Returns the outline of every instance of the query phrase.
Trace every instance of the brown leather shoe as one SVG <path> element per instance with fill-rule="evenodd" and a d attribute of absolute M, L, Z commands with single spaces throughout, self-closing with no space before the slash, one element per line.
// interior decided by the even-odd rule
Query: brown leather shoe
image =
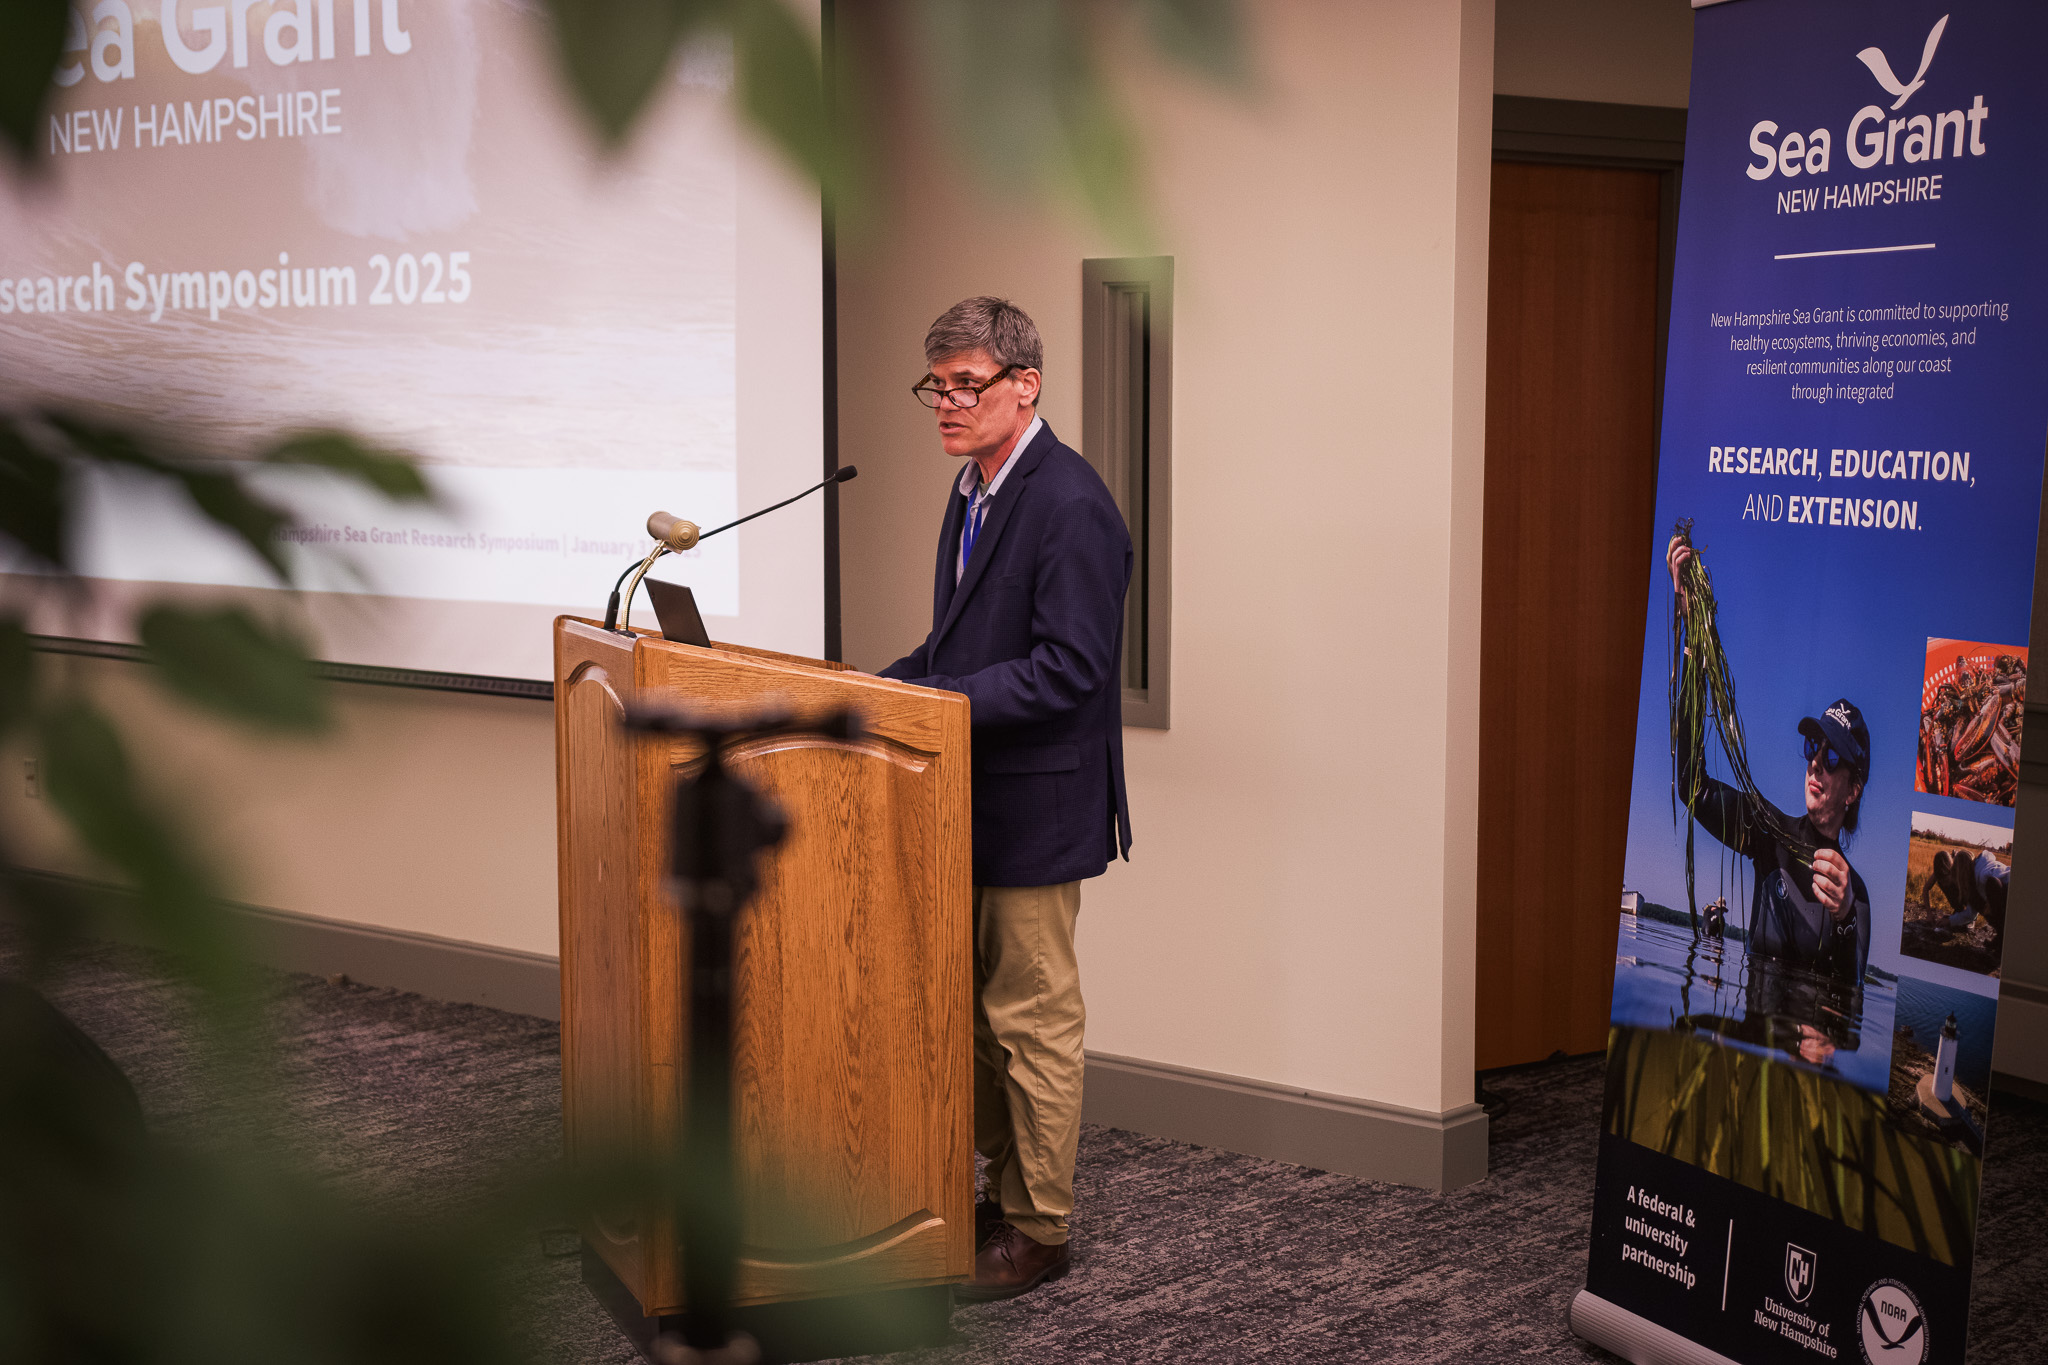
<path fill-rule="evenodd" d="M 955 1299 L 971 1302 L 1003 1300 L 1022 1295 L 1042 1283 L 1059 1278 L 1069 1270 L 1069 1244 L 1043 1245 L 1006 1222 L 998 1222 L 976 1256 L 974 1277 L 968 1284 L 955 1286 Z"/>

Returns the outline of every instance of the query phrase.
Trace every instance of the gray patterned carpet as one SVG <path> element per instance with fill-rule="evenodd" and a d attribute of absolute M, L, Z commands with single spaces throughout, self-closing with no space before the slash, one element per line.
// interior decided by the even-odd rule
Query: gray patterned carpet
<path fill-rule="evenodd" d="M 1490 1179 L 1443 1197 L 1097 1127 L 1084 1130 L 1079 1163 L 1076 1270 L 1064 1281 L 1010 1303 L 960 1308 L 951 1344 L 896 1358 L 925 1365 L 1020 1361 L 1604 1361 L 1612 1358 L 1570 1337 L 1562 1316 L 1584 1276 L 1599 1090 L 1598 1059 L 1579 1059 L 1491 1075 L 1487 1084 L 1512 1103 L 1494 1130 Z M 264 1121 L 335 1181 L 415 1210 L 468 1197 L 504 1163 L 547 1161 L 559 1147 L 557 1029 L 546 1021 L 308 977 L 275 977 L 270 987 L 286 1097 Z M 2048 1300 L 2048 1106 L 2000 1094 L 1993 1107 L 1970 1355 L 1975 1362 L 2040 1360 L 2040 1305 Z M 195 1145 L 221 1138 L 220 1105 L 179 1024 L 179 997 L 145 954 L 107 949 L 80 960 L 48 993 L 128 1071 L 157 1130 Z M 511 1311 L 540 1360 L 627 1364 L 638 1357 L 579 1282 L 576 1258 L 535 1222 L 508 1264 Z"/>

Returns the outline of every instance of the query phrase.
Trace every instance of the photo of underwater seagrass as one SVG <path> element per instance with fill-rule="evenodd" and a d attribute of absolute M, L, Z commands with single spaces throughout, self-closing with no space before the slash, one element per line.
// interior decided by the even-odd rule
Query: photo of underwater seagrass
<path fill-rule="evenodd" d="M 1900 1123 L 1892 1101 L 1902 922 L 1924 635 L 1901 635 L 1888 603 L 1815 590 L 1840 574 L 1825 543 L 1790 542 L 1738 524 L 1722 532 L 1740 552 L 1707 543 L 1692 519 L 1678 519 L 1663 551 L 1645 654 L 1602 1120 L 1606 1132 L 1953 1266 L 1971 1257 L 1981 1161 L 1964 1140 L 1935 1121 Z M 1918 1048 L 1928 1024 L 1915 1021 L 1908 1042 Z"/>
<path fill-rule="evenodd" d="M 1900 1130 L 1945 1142 L 1975 1156 L 1982 1157 L 1997 1005 L 1996 996 L 1967 991 L 1902 974 L 1894 1029 L 1893 1062 L 1888 1099 L 1891 1122 Z"/>
<path fill-rule="evenodd" d="M 1995 978 L 2000 975 L 2013 838 L 2011 829 L 1962 819 L 1914 811 L 1900 949 L 1905 956 Z"/>
<path fill-rule="evenodd" d="M 2012 808 L 2016 797 L 2026 689 L 2028 648 L 1931 637 L 1927 642 L 1915 790 Z"/>

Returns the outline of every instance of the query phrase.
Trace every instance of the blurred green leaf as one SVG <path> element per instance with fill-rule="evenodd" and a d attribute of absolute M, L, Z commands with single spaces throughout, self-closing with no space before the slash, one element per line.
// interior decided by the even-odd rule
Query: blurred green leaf
<path fill-rule="evenodd" d="M 48 420 L 86 458 L 150 472 L 181 485 L 193 504 L 210 520 L 239 539 L 269 566 L 278 579 L 289 584 L 292 574 L 277 532 L 293 523 L 290 515 L 251 492 L 237 474 L 220 468 L 198 466 L 151 450 L 133 433 L 64 414 L 48 414 Z"/>
<path fill-rule="evenodd" d="M 22 868 L 0 849 L 0 901 L 26 933 L 30 971 L 52 962 L 103 931 L 122 916 L 119 897 L 103 888 Z M 9 1358 L 0 1350 L 0 1360 Z"/>
<path fill-rule="evenodd" d="M 830 191 L 836 178 L 828 128 L 821 63 L 817 43 L 782 0 L 743 0 L 734 16 L 735 90 L 743 112 L 785 152 L 806 174 Z"/>
<path fill-rule="evenodd" d="M 120 873 L 137 894 L 137 908 L 151 937 L 178 954 L 202 984 L 223 988 L 240 958 L 226 917 L 218 913 L 218 894 L 213 875 L 189 849 L 189 841 L 141 798 L 121 736 L 98 707 L 82 695 L 71 695 L 42 711 L 36 719 L 46 792 L 88 851 Z"/>
<path fill-rule="evenodd" d="M 123 465 L 166 476 L 174 474 L 174 467 L 162 457 L 147 448 L 133 433 L 89 421 L 59 412 L 45 412 L 44 418 L 81 453 L 101 463 Z"/>
<path fill-rule="evenodd" d="M 70 9 L 64 0 L 7 0 L 0 4 L 0 130 L 21 160 L 29 162 L 61 53 Z"/>
<path fill-rule="evenodd" d="M 158 604 L 142 614 L 138 637 L 169 689 L 188 700 L 234 720 L 293 731 L 316 732 L 331 724 L 328 693 L 300 642 L 286 633 L 270 629 L 243 608 L 192 609 Z"/>
<path fill-rule="evenodd" d="M 701 36 L 723 34 L 733 42 L 736 100 L 739 110 L 808 177 L 832 193 L 841 182 L 823 86 L 822 58 L 817 41 L 784 0 L 547 0 L 557 39 L 557 54 L 573 95 L 609 149 L 619 148 L 660 91 L 681 46 Z"/>
<path fill-rule="evenodd" d="M 707 6 L 682 0 L 546 0 L 557 38 L 558 57 L 573 93 L 608 147 L 619 147 L 669 71 L 676 47 Z"/>
<path fill-rule="evenodd" d="M 1084 77 L 1076 80 L 1062 106 L 1061 126 L 1066 160 L 1075 187 L 1106 231 L 1135 249 L 1150 243 L 1152 236 L 1145 199 L 1139 189 L 1141 156 L 1135 132 L 1104 83 Z"/>
<path fill-rule="evenodd" d="M 429 501 L 433 496 L 421 472 L 407 456 L 373 447 L 349 433 L 331 428 L 293 433 L 264 456 L 268 463 L 320 467 L 348 476 L 395 501 Z"/>
<path fill-rule="evenodd" d="M 34 689 L 33 652 L 30 637 L 18 617 L 0 617 L 0 739 L 25 721 L 32 706 Z"/>
<path fill-rule="evenodd" d="M 69 509 L 65 496 L 64 471 L 60 462 L 37 447 L 13 418 L 0 420 L 0 534 L 50 567 L 63 565 Z"/>
<path fill-rule="evenodd" d="M 1246 84 L 1252 75 L 1245 30 L 1236 0 L 1138 0 L 1159 51 L 1201 75 L 1224 84 Z"/>
<path fill-rule="evenodd" d="M 203 1156 L 186 1152 L 150 1130 L 133 1086 L 105 1051 L 33 990 L 0 981 L 0 1165 L 9 1175 L 0 1204 L 0 1359 L 25 1365 L 73 1361 L 128 1365 L 503 1365 L 523 1358 L 509 1336 L 493 1244 L 474 1218 L 397 1214 L 349 1201 L 324 1180 L 286 1168 L 275 1154 L 231 1137 Z M 119 1285 L 120 1312 L 105 1309 L 108 1285 Z"/>
<path fill-rule="evenodd" d="M 946 141 L 977 150 L 970 159 L 990 187 L 1023 193 L 1036 181 L 1068 187 L 1116 239 L 1136 250 L 1151 239 L 1139 180 L 1136 133 L 1095 60 L 1096 32 L 1090 21 L 1091 7 L 1070 0 L 1010 0 L 1002 4 L 972 3 L 968 0 L 918 0 L 914 17 L 924 45 L 923 66 L 935 96 L 935 125 L 948 130 Z"/>
<path fill-rule="evenodd" d="M 290 583 L 292 575 L 278 532 L 293 524 L 292 516 L 251 493 L 234 474 L 181 468 L 173 474 L 201 512 L 221 528 L 232 533 L 265 562 L 282 582 Z"/>

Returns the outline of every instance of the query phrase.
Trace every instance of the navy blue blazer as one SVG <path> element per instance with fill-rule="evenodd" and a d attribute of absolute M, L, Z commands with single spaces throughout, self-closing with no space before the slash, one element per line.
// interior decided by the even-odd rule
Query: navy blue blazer
<path fill-rule="evenodd" d="M 954 473 L 938 548 L 932 631 L 916 650 L 879 671 L 880 675 L 967 694 L 972 706 L 973 881 L 980 886 L 1048 886 L 1099 875 L 1120 851 L 1126 858 L 1132 840 L 1122 767 L 1121 672 L 1124 601 L 1134 565 L 1132 543 L 1119 509 L 1095 469 L 1044 426 L 1015 462 L 991 502 L 964 573 L 954 581 L 967 505 Z"/>

